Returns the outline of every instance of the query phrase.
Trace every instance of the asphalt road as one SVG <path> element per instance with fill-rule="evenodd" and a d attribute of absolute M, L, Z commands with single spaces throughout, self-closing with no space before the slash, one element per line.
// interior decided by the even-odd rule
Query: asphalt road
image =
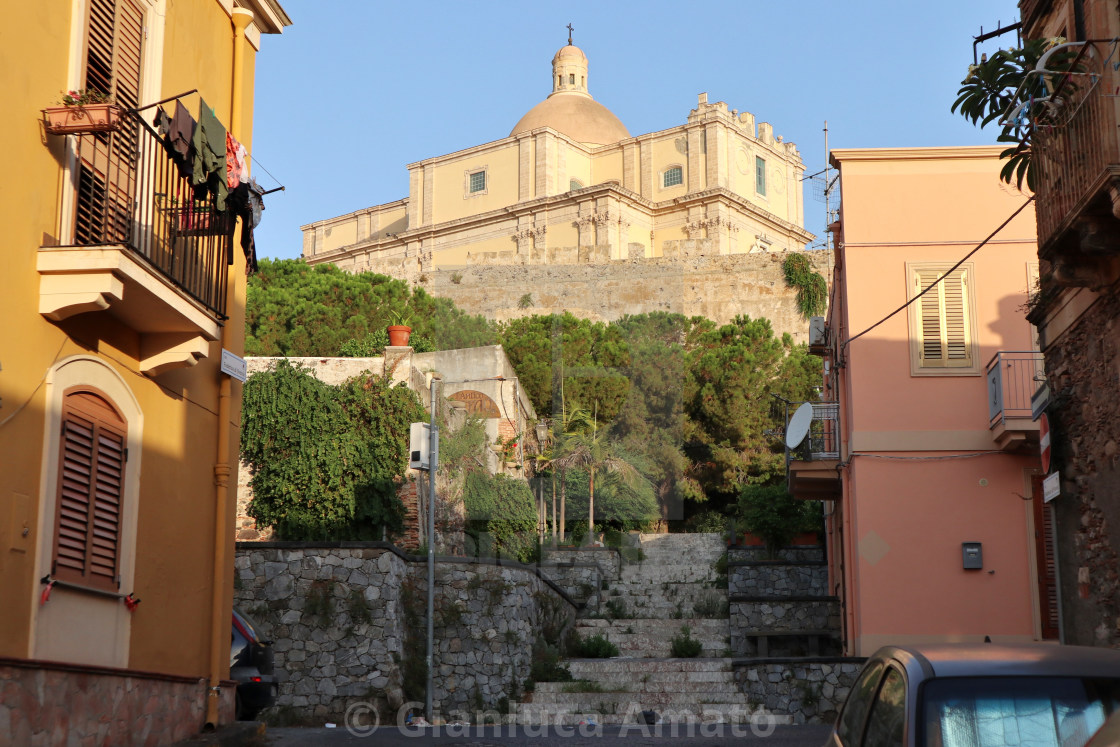
<path fill-rule="evenodd" d="M 690 745 L 709 747 L 737 745 L 749 742 L 761 747 L 819 747 L 825 744 L 829 726 L 776 726 L 771 733 L 754 733 L 750 726 L 712 724 L 674 727 L 668 724 L 655 726 L 543 727 L 508 726 L 498 727 L 445 727 L 424 729 L 381 727 L 369 734 L 349 731 L 340 724 L 337 728 L 269 728 L 267 732 L 269 747 L 335 747 L 340 745 L 378 747 L 405 747 L 430 743 L 446 747 L 509 747 L 513 745 L 528 744 L 557 747 L 626 744 L 667 746 L 671 740 L 685 741 Z"/>

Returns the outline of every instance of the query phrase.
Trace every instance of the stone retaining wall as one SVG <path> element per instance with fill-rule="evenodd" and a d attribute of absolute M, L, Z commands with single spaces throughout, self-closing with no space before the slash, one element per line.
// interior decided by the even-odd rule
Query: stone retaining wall
<path fill-rule="evenodd" d="M 760 561 L 758 562 L 729 562 L 728 567 L 729 594 L 737 595 L 781 597 L 786 596 L 826 596 L 828 592 L 828 570 L 826 565 L 818 563 L 806 563 L 798 564 L 779 561 Z"/>
<path fill-rule="evenodd" d="M 731 597 L 730 605 L 731 615 L 735 627 L 742 631 L 795 632 L 806 631 L 839 630 L 839 602 L 835 598 L 743 600 Z"/>
<path fill-rule="evenodd" d="M 762 663 L 735 661 L 734 668 L 739 687 L 753 705 L 761 705 L 771 711 L 791 715 L 794 724 L 815 723 L 834 723 L 840 707 L 858 676 L 865 660 L 860 658 L 842 659 L 795 659 Z"/>
<path fill-rule="evenodd" d="M 294 709 L 298 718 L 321 720 L 340 720 L 350 703 L 371 702 L 388 717 L 407 700 L 424 700 L 423 682 L 405 682 L 409 664 L 423 663 L 426 651 L 427 559 L 405 555 L 387 543 L 334 543 L 331 547 L 300 543 L 247 543 L 238 545 L 235 603 L 259 623 L 273 643 L 279 687 L 278 707 Z M 561 590 L 539 577 L 532 567 L 441 556 L 436 563 L 434 682 L 433 703 L 440 711 L 471 710 L 479 703 L 492 709 L 503 696 L 511 698 L 529 673 L 531 651 L 538 634 L 559 640 L 574 618 L 575 605 Z"/>

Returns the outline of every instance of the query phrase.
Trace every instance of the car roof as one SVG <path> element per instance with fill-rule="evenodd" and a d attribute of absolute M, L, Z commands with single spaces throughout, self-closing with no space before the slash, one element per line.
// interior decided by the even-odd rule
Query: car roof
<path fill-rule="evenodd" d="M 1044 644 L 952 643 L 940 644 L 889 646 L 878 651 L 876 656 L 889 656 L 900 661 L 913 660 L 928 676 L 943 677 L 1006 676 L 1067 676 L 1120 678 L 1120 651 L 1112 649 Z"/>

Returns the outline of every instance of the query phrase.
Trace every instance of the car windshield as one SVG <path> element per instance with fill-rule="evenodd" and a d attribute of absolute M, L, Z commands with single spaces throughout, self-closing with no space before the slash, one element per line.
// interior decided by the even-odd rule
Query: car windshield
<path fill-rule="evenodd" d="M 1071 677 L 974 677 L 970 678 L 936 678 L 926 683 L 921 694 L 924 717 L 926 747 L 1082 747 L 1120 704 L 1120 679 L 1094 679 Z"/>

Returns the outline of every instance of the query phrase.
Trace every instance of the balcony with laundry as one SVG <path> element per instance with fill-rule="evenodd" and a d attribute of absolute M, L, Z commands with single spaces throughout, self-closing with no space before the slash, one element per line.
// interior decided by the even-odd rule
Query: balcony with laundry
<path fill-rule="evenodd" d="M 999 351 L 987 364 L 987 379 L 989 410 L 989 425 L 996 447 L 1003 451 L 1014 451 L 1037 448 L 1039 437 L 1039 426 L 1032 413 L 1032 397 L 1046 379 L 1042 354 L 1036 351 Z"/>
<path fill-rule="evenodd" d="M 199 96 L 192 96 L 193 107 L 184 103 L 193 91 L 142 107 L 109 106 L 116 111 L 99 121 L 92 105 L 82 105 L 58 118 L 44 109 L 46 138 L 66 137 L 59 238 L 45 236 L 36 260 L 40 279 L 40 313 L 56 322 L 87 313 L 105 313 L 140 335 L 141 370 L 151 377 L 174 368 L 190 366 L 210 354 L 211 342 L 220 339 L 234 258 L 237 218 L 242 218 L 241 247 L 251 270 L 255 265 L 251 228 L 259 221 L 262 190 L 247 178 L 246 152 Z"/>

